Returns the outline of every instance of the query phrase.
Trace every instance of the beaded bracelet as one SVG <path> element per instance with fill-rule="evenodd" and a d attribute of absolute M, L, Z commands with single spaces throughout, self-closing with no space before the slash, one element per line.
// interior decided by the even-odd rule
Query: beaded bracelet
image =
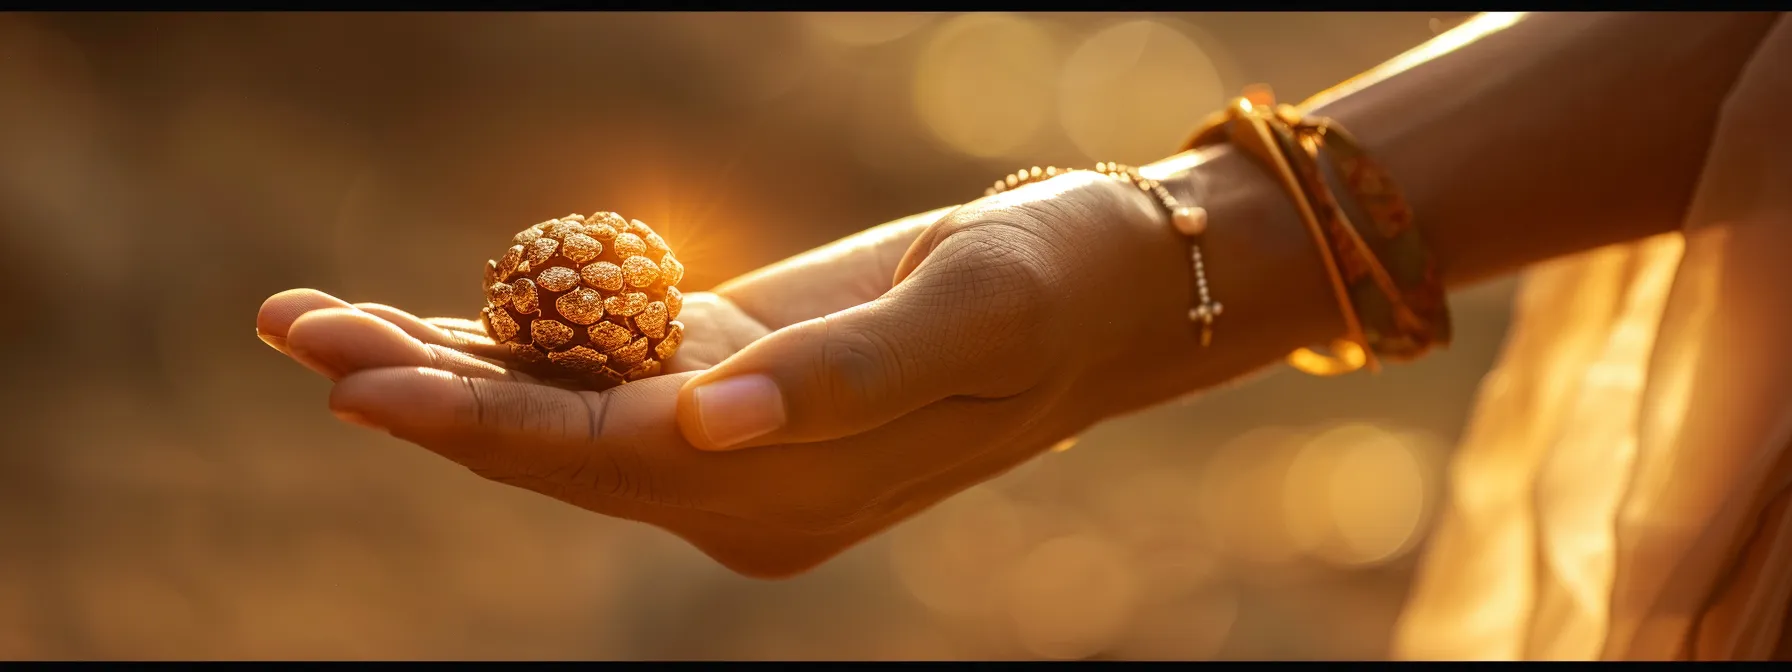
<path fill-rule="evenodd" d="M 1199 239 L 1207 227 L 1207 213 L 1202 207 L 1183 204 L 1157 181 L 1142 176 L 1136 167 L 1110 162 L 1096 163 L 1094 171 L 1131 184 L 1155 198 L 1168 214 L 1174 229 L 1193 240 L 1191 247 L 1191 257 L 1196 304 L 1188 312 L 1188 318 L 1201 326 L 1200 341 L 1203 347 L 1211 344 L 1214 320 L 1222 314 L 1223 305 L 1211 299 Z M 984 193 L 987 197 L 1025 184 L 1040 181 L 1070 172 L 1074 169 L 1035 166 L 1009 175 L 998 181 Z"/>

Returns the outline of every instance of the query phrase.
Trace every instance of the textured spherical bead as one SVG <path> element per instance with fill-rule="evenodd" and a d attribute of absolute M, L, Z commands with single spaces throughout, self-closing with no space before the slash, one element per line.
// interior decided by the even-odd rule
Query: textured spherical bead
<path fill-rule="evenodd" d="M 510 350 L 513 366 L 547 379 L 563 380 L 598 389 L 659 374 L 682 343 L 684 326 L 675 320 L 683 303 L 676 285 L 685 271 L 665 242 L 644 223 L 606 212 L 589 216 L 571 215 L 537 224 L 517 234 L 502 258 L 485 264 L 485 307 L 481 312 L 489 337 Z"/>

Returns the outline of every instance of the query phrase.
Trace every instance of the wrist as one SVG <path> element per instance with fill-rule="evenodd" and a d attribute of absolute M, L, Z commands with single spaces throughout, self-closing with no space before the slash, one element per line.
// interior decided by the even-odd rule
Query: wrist
<path fill-rule="evenodd" d="M 1140 249 L 1139 268 L 1128 272 L 1153 280 L 1153 285 L 1138 288 L 1142 297 L 1121 357 L 1110 366 L 1096 368 L 1095 380 L 1083 381 L 1086 395 L 1105 417 L 1129 412 L 1232 380 L 1279 361 L 1297 348 L 1324 342 L 1344 330 L 1319 253 L 1287 196 L 1268 174 L 1245 155 L 1223 149 L 1179 155 L 1144 168 L 1144 174 L 1158 180 L 1180 201 L 1207 209 L 1207 231 L 1196 240 L 1202 252 L 1206 279 L 1214 300 L 1224 305 L 1209 345 L 1201 346 L 1199 325 L 1191 322 L 1187 313 L 1194 304 L 1195 276 L 1186 238 L 1173 230 L 1159 208 L 1159 224 L 1149 250 Z"/>

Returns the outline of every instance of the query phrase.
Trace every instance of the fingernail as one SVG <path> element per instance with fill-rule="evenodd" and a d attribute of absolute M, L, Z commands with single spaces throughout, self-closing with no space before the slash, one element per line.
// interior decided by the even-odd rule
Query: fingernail
<path fill-rule="evenodd" d="M 357 412 L 345 410 L 332 409 L 332 413 L 340 420 L 347 423 L 370 429 L 383 431 L 384 429 Z"/>
<path fill-rule="evenodd" d="M 706 384 L 695 389 L 693 395 L 699 424 L 705 435 L 716 449 L 731 448 L 781 428 L 786 422 L 784 403 L 778 386 L 771 378 L 761 375 L 747 375 Z"/>
<path fill-rule="evenodd" d="M 284 354 L 289 354 L 285 338 L 264 333 L 257 330 L 258 337 L 266 344 L 272 348 Z"/>

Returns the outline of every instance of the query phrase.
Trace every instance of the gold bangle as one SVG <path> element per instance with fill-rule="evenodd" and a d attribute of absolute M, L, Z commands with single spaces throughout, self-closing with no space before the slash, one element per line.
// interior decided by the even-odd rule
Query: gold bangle
<path fill-rule="evenodd" d="M 1408 361 L 1419 358 L 1434 347 L 1446 347 L 1451 339 L 1451 320 L 1440 268 L 1413 221 L 1411 209 L 1399 188 L 1346 130 L 1327 118 L 1303 119 L 1300 129 L 1309 142 L 1304 160 L 1314 183 L 1326 184 L 1318 166 L 1321 155 L 1336 170 L 1342 185 L 1367 217 L 1361 222 L 1351 220 L 1327 193 L 1340 225 L 1338 254 L 1343 255 L 1346 280 L 1352 283 L 1370 347 L 1383 360 Z M 1292 108 L 1285 108 L 1289 115 L 1299 116 Z"/>
<path fill-rule="evenodd" d="M 1227 140 L 1268 166 L 1291 197 L 1320 250 L 1346 322 L 1346 337 L 1333 342 L 1331 357 L 1306 348 L 1291 354 L 1287 361 L 1299 370 L 1316 375 L 1337 375 L 1365 367 L 1377 370 L 1382 357 L 1403 361 L 1415 359 L 1434 346 L 1447 344 L 1450 337 L 1449 315 L 1440 273 L 1412 221 L 1411 211 L 1399 189 L 1341 126 L 1327 118 L 1304 118 L 1294 106 L 1277 105 L 1267 87 L 1255 87 L 1213 117 L 1189 140 L 1185 149 Z M 1321 157 L 1342 175 L 1344 186 L 1362 207 L 1373 227 L 1365 228 L 1346 215 L 1320 167 Z M 1390 267 L 1383 258 L 1399 262 Z"/>
<path fill-rule="evenodd" d="M 1367 367 L 1376 368 L 1361 322 L 1326 234 L 1304 185 L 1289 162 L 1276 124 L 1284 124 L 1275 113 L 1266 91 L 1250 91 L 1211 116 L 1184 146 L 1185 150 L 1227 141 L 1258 160 L 1268 168 L 1295 205 L 1296 212 L 1319 248 L 1321 258 L 1345 323 L 1345 335 L 1331 344 L 1332 355 L 1328 356 L 1309 348 L 1301 348 L 1287 358 L 1290 365 L 1306 373 L 1325 376 L 1338 375 Z"/>
<path fill-rule="evenodd" d="M 1214 321 L 1223 313 L 1223 305 L 1211 298 L 1199 239 L 1207 227 L 1207 214 L 1204 208 L 1183 204 L 1165 189 L 1160 182 L 1142 176 L 1136 167 L 1110 162 L 1096 163 L 1095 172 L 1129 183 L 1155 198 L 1167 213 L 1174 229 L 1191 239 L 1190 252 L 1196 303 L 1188 312 L 1188 318 L 1201 326 L 1200 342 L 1203 347 L 1211 345 Z M 984 193 L 987 197 L 1022 185 L 1047 179 L 1075 170 L 1035 166 L 1009 175 L 998 181 Z"/>

